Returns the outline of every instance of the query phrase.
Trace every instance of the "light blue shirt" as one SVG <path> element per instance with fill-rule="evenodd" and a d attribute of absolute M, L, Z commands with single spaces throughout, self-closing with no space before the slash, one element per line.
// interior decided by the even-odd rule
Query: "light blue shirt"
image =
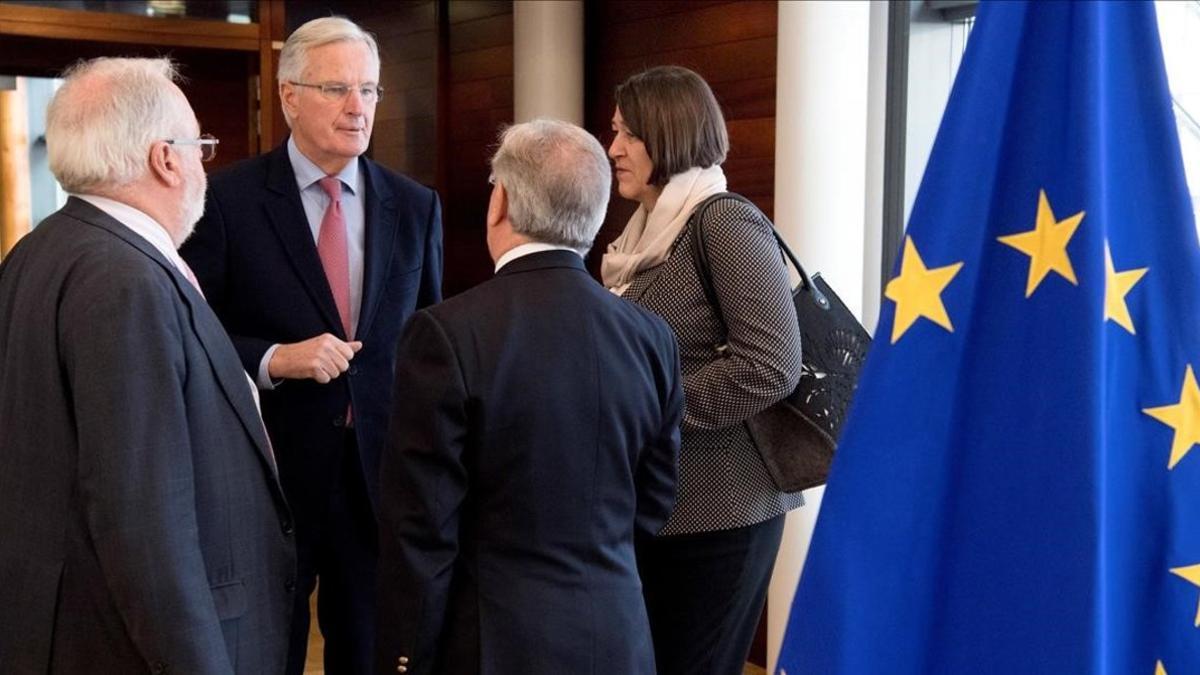
<path fill-rule="evenodd" d="M 365 231 L 365 190 L 357 159 L 349 162 L 337 176 L 342 184 L 341 206 L 347 230 L 347 243 L 350 283 L 350 321 L 352 328 L 357 326 L 360 313 L 364 273 Z M 321 222 L 331 200 L 318 182 L 327 175 L 299 150 L 293 138 L 289 138 L 287 145 L 288 156 L 295 176 L 307 222 L 315 245 L 318 240 Z M 269 378 L 267 365 L 279 345 L 273 345 L 264 355 L 258 370 L 257 384 L 264 389 L 273 389 L 275 383 Z"/>

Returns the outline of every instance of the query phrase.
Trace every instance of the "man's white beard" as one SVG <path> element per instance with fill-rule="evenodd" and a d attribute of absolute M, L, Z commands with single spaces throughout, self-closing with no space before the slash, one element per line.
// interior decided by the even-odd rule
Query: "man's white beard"
<path fill-rule="evenodd" d="M 207 176 L 202 171 L 200 180 L 189 183 L 187 187 L 185 197 L 181 206 L 181 221 L 182 228 L 179 233 L 178 240 L 174 242 L 178 249 L 192 234 L 196 224 L 204 214 L 205 206 L 205 196 L 207 185 Z"/>

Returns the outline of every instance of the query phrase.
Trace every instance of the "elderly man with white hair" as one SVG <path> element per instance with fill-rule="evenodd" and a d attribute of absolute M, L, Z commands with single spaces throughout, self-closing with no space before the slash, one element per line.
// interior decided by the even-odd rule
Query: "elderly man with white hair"
<path fill-rule="evenodd" d="M 435 192 L 363 156 L 369 145 L 377 107 L 385 105 L 377 43 L 370 34 L 343 17 L 325 17 L 304 23 L 289 36 L 279 56 L 280 99 L 291 137 L 272 152 L 236 164 L 211 176 L 206 213 L 182 254 L 193 267 L 210 302 L 230 334 L 244 366 L 262 389 L 264 417 L 276 447 L 284 490 L 296 514 L 299 574 L 288 675 L 303 673 L 310 617 L 309 596 L 317 588 L 317 615 L 325 641 L 324 662 L 327 675 L 368 673 L 373 652 L 379 455 L 386 432 L 397 337 L 411 312 L 441 299 L 442 249 L 440 205 Z"/>
<path fill-rule="evenodd" d="M 650 537 L 663 526 L 674 505 L 683 395 L 675 340 L 666 322 L 608 291 L 587 274 L 583 261 L 604 218 L 612 174 L 600 143 L 581 128 L 562 122 L 540 120 L 508 128 L 492 161 L 494 187 L 487 215 L 487 244 L 497 269 L 494 279 L 436 306 L 416 313 L 402 336 L 390 436 L 381 471 L 380 627 L 377 672 L 442 675 L 612 673 L 653 675 L 654 655 L 634 552 L 635 531 Z"/>
<path fill-rule="evenodd" d="M 166 59 L 102 59 L 83 63 L 67 73 L 47 112 L 50 167 L 71 198 L 19 243 L 0 268 L 0 673 L 278 673 L 284 668 L 295 578 L 295 556 L 291 520 L 251 385 L 231 343 L 177 251 L 204 209 L 205 174 L 200 163 L 214 152 L 216 140 L 203 135 Z"/>

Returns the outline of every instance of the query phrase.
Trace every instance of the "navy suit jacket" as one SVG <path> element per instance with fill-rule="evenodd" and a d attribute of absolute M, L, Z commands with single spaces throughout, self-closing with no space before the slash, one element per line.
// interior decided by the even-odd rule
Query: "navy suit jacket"
<path fill-rule="evenodd" d="M 152 245 L 92 205 L 74 198 L 21 241 L 0 268 L 0 673 L 280 673 L 286 661 L 296 567 L 293 527 L 246 377 L 224 329 L 198 292 Z"/>
<path fill-rule="evenodd" d="M 509 263 L 489 282 L 414 315 L 401 341 L 393 419 L 382 470 L 381 537 L 378 670 L 392 674 L 407 656 L 407 673 L 559 675 L 566 673 L 654 673 L 654 656 L 633 546 L 635 528 L 653 535 L 665 523 L 674 503 L 683 397 L 675 337 L 663 320 L 604 289 L 587 274 L 580 256 L 566 250 L 535 253 Z"/>
<path fill-rule="evenodd" d="M 272 391 L 262 391 L 263 414 L 278 456 L 282 482 L 299 516 L 312 523 L 312 509 L 324 504 L 337 468 L 347 405 L 353 405 L 353 419 L 368 492 L 373 504 L 378 504 L 378 464 L 389 412 L 396 342 L 407 317 L 416 309 L 441 300 L 442 246 L 440 205 L 435 192 L 366 158 L 358 159 L 365 182 L 365 245 L 362 299 L 355 339 L 364 343 L 348 371 L 326 385 L 310 380 L 286 380 Z M 228 331 L 247 372 L 255 378 L 264 353 L 273 344 L 299 342 L 327 332 L 346 340 L 301 202 L 285 143 L 268 154 L 242 161 L 210 177 L 205 214 L 181 252 L 198 277 L 207 298 Z"/>

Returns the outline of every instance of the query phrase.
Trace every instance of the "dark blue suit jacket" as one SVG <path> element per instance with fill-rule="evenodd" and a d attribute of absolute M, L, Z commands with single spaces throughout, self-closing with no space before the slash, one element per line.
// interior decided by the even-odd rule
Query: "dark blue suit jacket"
<path fill-rule="evenodd" d="M 655 534 L 665 522 L 674 503 L 683 397 L 675 337 L 663 320 L 607 291 L 588 275 L 580 257 L 566 250 L 531 254 L 509 263 L 490 281 L 414 316 L 401 341 L 393 421 L 382 470 L 380 590 L 378 669 L 393 674 L 404 656 L 408 673 L 559 675 L 570 673 L 653 674 L 654 656 L 633 546 L 635 528 Z"/>
<path fill-rule="evenodd" d="M 354 339 L 364 342 L 348 371 L 327 385 L 310 380 L 286 380 L 274 390 L 262 392 L 263 415 L 276 450 L 284 487 L 301 522 L 312 522 L 311 509 L 324 504 L 334 476 L 347 405 L 351 403 L 366 485 L 373 504 L 378 504 L 378 462 L 389 413 L 396 342 L 406 319 L 416 309 L 441 300 L 442 248 L 440 204 L 434 191 L 362 157 L 359 168 L 365 179 L 365 264 L 360 316 Z M 255 377 L 264 353 L 272 344 L 298 342 L 327 332 L 346 340 L 301 202 L 285 143 L 270 153 L 234 164 L 210 177 L 205 216 L 181 252 L 198 277 L 207 298 L 228 331 L 248 373 Z"/>
<path fill-rule="evenodd" d="M 0 267 L 0 673 L 193 673 L 214 675 L 280 673 L 286 661 L 296 568 L 293 523 L 273 468 L 268 442 L 237 356 L 217 318 L 191 284 L 148 242 L 88 203 L 73 198 L 22 241 Z"/>

